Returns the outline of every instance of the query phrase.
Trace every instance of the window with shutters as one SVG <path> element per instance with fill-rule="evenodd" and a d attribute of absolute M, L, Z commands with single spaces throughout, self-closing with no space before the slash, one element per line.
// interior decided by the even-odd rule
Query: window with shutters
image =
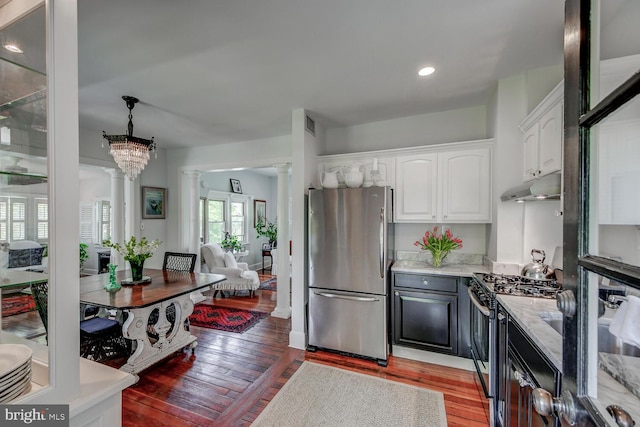
<path fill-rule="evenodd" d="M 27 197 L 21 196 L 5 196 L 0 198 L 0 241 L 11 241 L 32 240 L 46 245 L 48 241 L 48 202 L 47 198 L 41 196 L 37 197 L 31 196 Z"/>
<path fill-rule="evenodd" d="M 10 241 L 26 240 L 26 221 L 27 199 L 25 198 L 11 197 L 9 205 L 10 207 L 10 234 Z"/>
<path fill-rule="evenodd" d="M 48 241 L 48 203 L 47 199 L 41 198 L 37 198 L 33 201 L 35 201 L 36 221 L 36 240 L 41 243 Z"/>
<path fill-rule="evenodd" d="M 244 242 L 248 234 L 248 208 L 251 196 L 211 191 L 206 199 L 201 199 L 201 218 L 202 230 L 201 241 L 204 243 L 212 242 L 221 243 L 227 232 L 233 236 L 237 237 L 239 241 Z"/>

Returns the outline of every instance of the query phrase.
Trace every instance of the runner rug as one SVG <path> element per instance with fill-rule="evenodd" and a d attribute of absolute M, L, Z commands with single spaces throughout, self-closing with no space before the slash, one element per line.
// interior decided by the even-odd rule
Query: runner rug
<path fill-rule="evenodd" d="M 262 319 L 268 316 L 268 313 L 261 312 L 236 308 L 221 307 L 207 304 L 196 304 L 193 312 L 189 319 L 191 325 L 195 326 L 238 333 L 242 333 L 256 324 Z"/>
<path fill-rule="evenodd" d="M 254 427 L 276 426 L 280 427 L 291 426 L 369 426 L 422 426 L 447 427 L 447 422 L 443 394 L 438 392 L 358 373 L 305 361 L 265 408 L 252 425 Z"/>
<path fill-rule="evenodd" d="M 2 296 L 1 303 L 2 317 L 6 317 L 18 314 L 24 313 L 35 310 L 36 306 L 32 296 L 30 295 L 16 295 L 14 296 Z"/>
<path fill-rule="evenodd" d="M 274 291 L 277 290 L 277 280 L 276 278 L 272 278 L 265 281 L 261 282 L 259 287 L 258 289 L 266 290 L 270 290 Z"/>

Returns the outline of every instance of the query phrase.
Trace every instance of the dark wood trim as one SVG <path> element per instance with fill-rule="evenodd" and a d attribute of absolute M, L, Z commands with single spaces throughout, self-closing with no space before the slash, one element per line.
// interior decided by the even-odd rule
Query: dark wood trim
<path fill-rule="evenodd" d="M 620 86 L 609 94 L 592 109 L 582 116 L 579 122 L 581 127 L 592 127 L 604 119 L 631 100 L 640 93 L 640 71 L 638 71 Z"/>
<path fill-rule="evenodd" d="M 587 270 L 616 281 L 632 286 L 636 288 L 640 288 L 640 267 L 627 264 L 606 258 L 592 255 L 588 255 L 579 259 L 578 264 L 579 265 Z"/>

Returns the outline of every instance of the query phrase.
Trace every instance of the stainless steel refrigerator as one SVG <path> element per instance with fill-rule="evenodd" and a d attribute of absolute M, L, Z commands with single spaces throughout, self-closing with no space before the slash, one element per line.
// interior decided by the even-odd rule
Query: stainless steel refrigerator
<path fill-rule="evenodd" d="M 308 199 L 309 311 L 309 350 L 321 348 L 377 359 L 379 364 L 386 366 L 388 355 L 389 269 L 393 259 L 393 193 L 389 187 L 355 188 L 310 190 Z"/>

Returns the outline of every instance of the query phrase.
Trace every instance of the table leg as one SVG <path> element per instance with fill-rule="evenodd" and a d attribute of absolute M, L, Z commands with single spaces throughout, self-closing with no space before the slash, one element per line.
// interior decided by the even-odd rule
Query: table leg
<path fill-rule="evenodd" d="M 194 304 L 189 295 L 187 294 L 143 308 L 130 309 L 129 315 L 123 326 L 123 337 L 130 339 L 135 339 L 137 343 L 136 349 L 125 364 L 120 369 L 127 372 L 135 374 L 170 355 L 187 347 L 194 350 L 196 345 L 196 337 L 184 329 L 184 322 L 193 311 Z M 154 327 L 155 331 L 159 336 L 158 340 L 152 343 L 148 335 L 147 330 L 149 316 L 155 308 L 159 309 L 158 320 Z M 171 325 L 166 318 L 166 310 L 173 302 L 175 306 L 176 317 L 173 329 L 169 332 Z"/>

